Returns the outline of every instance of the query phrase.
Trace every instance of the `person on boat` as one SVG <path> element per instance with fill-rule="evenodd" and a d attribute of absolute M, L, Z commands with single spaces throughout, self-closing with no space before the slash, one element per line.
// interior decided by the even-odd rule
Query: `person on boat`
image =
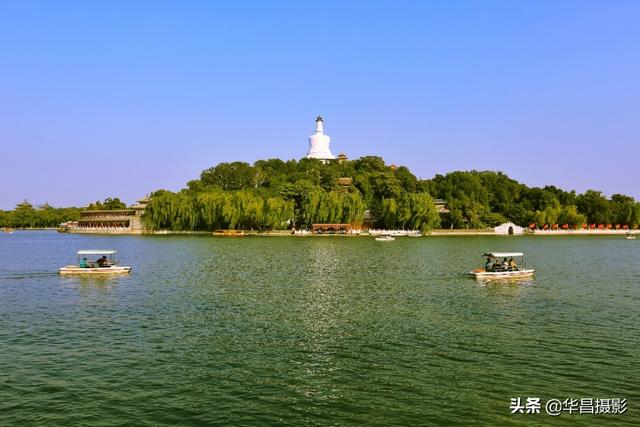
<path fill-rule="evenodd" d="M 502 267 L 504 270 L 508 270 L 509 264 L 506 257 L 504 259 L 503 257 Z"/>
<path fill-rule="evenodd" d="M 85 257 L 81 259 L 79 265 L 80 268 L 88 268 L 87 258 Z"/>
<path fill-rule="evenodd" d="M 108 264 L 107 257 L 103 255 L 102 257 L 97 260 L 97 263 L 98 267 L 108 267 Z"/>
<path fill-rule="evenodd" d="M 509 269 L 512 271 L 516 271 L 518 268 L 517 264 L 513 258 L 510 258 L 509 262 L 508 263 Z"/>
<path fill-rule="evenodd" d="M 493 265 L 490 258 L 487 258 L 485 265 L 485 271 L 489 272 L 490 271 L 492 270 L 494 266 Z"/>

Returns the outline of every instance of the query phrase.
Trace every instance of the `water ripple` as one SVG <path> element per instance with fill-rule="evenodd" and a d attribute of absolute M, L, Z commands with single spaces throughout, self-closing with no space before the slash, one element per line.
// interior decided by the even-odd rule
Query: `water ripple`
<path fill-rule="evenodd" d="M 0 243 L 0 425 L 308 425 L 431 425 L 450 424 L 513 425 L 522 423 L 591 425 L 609 421 L 623 425 L 640 424 L 639 314 L 640 284 L 639 248 L 614 239 L 450 238 L 400 239 L 384 247 L 367 238 L 285 239 L 222 239 L 187 237 L 74 236 L 35 232 L 15 232 Z M 508 414 L 510 397 L 553 398 L 628 398 L 631 408 L 625 416 L 519 418 Z M 505 284 L 476 282 L 462 275 L 479 261 L 478 254 L 488 250 L 524 250 L 537 271 L 535 280 Z M 55 275 L 56 268 L 74 261 L 76 250 L 95 247 L 117 247 L 122 260 L 135 266 L 131 276 L 115 278 L 68 278 Z"/>

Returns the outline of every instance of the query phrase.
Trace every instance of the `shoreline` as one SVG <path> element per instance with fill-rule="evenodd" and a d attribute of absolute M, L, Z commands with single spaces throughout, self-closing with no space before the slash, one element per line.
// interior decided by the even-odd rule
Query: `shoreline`
<path fill-rule="evenodd" d="M 186 235 L 220 237 L 371 237 L 375 235 L 366 232 L 359 234 L 347 234 L 343 233 L 329 234 L 292 234 L 290 230 L 250 231 L 241 230 L 225 232 L 159 230 L 137 232 L 133 233 L 117 230 L 119 231 L 61 232 L 68 234 L 109 235 L 127 235 L 150 236 L 175 235 Z M 496 233 L 493 229 L 466 229 L 462 230 L 436 229 L 424 234 L 420 237 L 446 237 L 481 236 L 497 236 L 506 237 L 525 236 L 540 237 L 559 236 L 563 237 L 574 236 L 623 236 L 628 233 L 636 235 L 640 234 L 640 230 L 548 230 L 525 231 L 521 234 L 509 235 Z M 55 228 L 26 228 L 24 229 L 15 229 L 15 231 L 55 231 Z"/>

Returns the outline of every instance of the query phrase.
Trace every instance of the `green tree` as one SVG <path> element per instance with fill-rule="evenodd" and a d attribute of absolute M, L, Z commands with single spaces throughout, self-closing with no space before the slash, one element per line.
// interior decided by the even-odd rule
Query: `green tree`
<path fill-rule="evenodd" d="M 611 220 L 613 224 L 619 224 L 636 225 L 640 223 L 640 219 L 638 210 L 638 206 L 634 199 L 631 197 L 619 194 L 614 194 L 611 198 L 610 206 Z"/>
<path fill-rule="evenodd" d="M 18 204 L 14 210 L 12 227 L 21 228 L 35 227 L 35 212 L 33 207 L 26 199 L 22 203 Z"/>
<path fill-rule="evenodd" d="M 557 224 L 566 224 L 572 227 L 578 227 L 587 222 L 586 216 L 578 212 L 577 206 L 573 205 L 564 205 L 561 209 L 557 219 Z"/>
<path fill-rule="evenodd" d="M 409 193 L 415 193 L 418 181 L 416 177 L 410 172 L 408 168 L 404 166 L 401 166 L 396 169 L 394 173 L 399 183 L 403 190 Z"/>
<path fill-rule="evenodd" d="M 478 228 L 493 226 L 508 220 L 524 226 L 532 222 L 540 224 L 579 224 L 587 220 L 592 223 L 608 223 L 614 221 L 631 225 L 640 223 L 640 205 L 627 196 L 615 195 L 609 201 L 599 192 L 591 190 L 579 196 L 573 191 L 568 192 L 552 186 L 529 188 L 500 172 L 486 171 L 459 171 L 437 176 L 429 180 L 419 180 L 404 166 L 389 168 L 381 157 L 367 156 L 352 161 L 323 163 L 315 159 L 290 160 L 285 162 L 278 159 L 259 160 L 251 166 L 244 162 L 223 163 L 202 172 L 200 179 L 188 182 L 186 189 L 174 194 L 161 190 L 153 194 L 147 214 L 150 226 L 159 228 L 212 230 L 223 228 L 268 229 L 305 226 L 321 222 L 361 222 L 367 209 L 376 221 L 376 226 L 425 229 L 441 226 L 463 228 L 467 227 Z M 50 223 L 56 215 L 56 211 L 44 208 L 35 210 L 36 224 Z M 446 200 L 449 211 L 441 225 L 432 197 Z M 0 215 L 2 222 L 15 221 L 16 211 Z M 352 185 L 336 185 L 339 177 L 352 177 Z"/>
<path fill-rule="evenodd" d="M 437 211 L 432 197 L 425 192 L 411 194 L 407 197 L 410 209 L 410 216 L 402 225 L 407 228 L 415 230 L 420 230 L 424 232 L 440 226 L 440 216 Z"/>
<path fill-rule="evenodd" d="M 214 167 L 206 170 L 201 173 L 200 179 L 205 186 L 215 186 L 225 190 L 238 190 L 252 188 L 256 188 L 256 172 L 252 166 L 244 162 L 233 162 L 231 163 L 221 163 Z"/>
<path fill-rule="evenodd" d="M 199 218 L 196 207 L 192 198 L 185 193 L 178 193 L 164 192 L 152 198 L 145 211 L 145 224 L 152 229 L 161 229 L 166 228 L 179 231 L 190 230 L 194 230 L 198 222 Z"/>
<path fill-rule="evenodd" d="M 609 201 L 603 196 L 601 192 L 593 190 L 587 190 L 585 193 L 578 196 L 576 202 L 579 211 L 586 216 L 589 223 L 598 224 L 603 224 L 610 223 Z"/>
<path fill-rule="evenodd" d="M 87 210 L 111 210 L 126 209 L 126 204 L 118 198 L 113 198 L 109 197 L 104 200 L 104 202 L 97 201 L 87 206 Z"/>
<path fill-rule="evenodd" d="M 263 228 L 268 229 L 287 229 L 291 224 L 295 217 L 294 202 L 290 200 L 289 201 L 274 197 L 266 199 L 264 210 L 263 208 L 264 216 L 262 222 Z"/>
<path fill-rule="evenodd" d="M 375 156 L 364 156 L 354 161 L 354 167 L 357 173 L 365 173 L 382 172 L 386 170 L 385 162 L 381 157 Z"/>

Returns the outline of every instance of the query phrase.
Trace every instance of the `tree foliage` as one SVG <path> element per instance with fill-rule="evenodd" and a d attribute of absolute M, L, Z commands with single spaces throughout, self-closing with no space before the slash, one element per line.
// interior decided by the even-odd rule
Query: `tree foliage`
<path fill-rule="evenodd" d="M 203 171 L 198 179 L 188 182 L 186 188 L 177 192 L 159 190 L 153 193 L 145 214 L 146 225 L 154 229 L 193 230 L 244 229 L 264 230 L 309 227 L 315 223 L 361 223 L 367 214 L 378 228 L 398 228 L 428 230 L 435 227 L 470 228 L 492 227 L 508 220 L 523 226 L 534 223 L 538 226 L 558 224 L 577 227 L 587 224 L 625 224 L 633 228 L 640 223 L 640 205 L 631 197 L 616 193 L 609 199 L 599 191 L 589 190 L 582 194 L 550 186 L 530 188 L 500 172 L 484 171 L 457 171 L 420 181 L 404 166 L 387 166 L 381 157 L 367 156 L 351 161 L 323 163 L 316 159 L 289 160 L 271 159 L 257 161 L 252 165 L 243 162 L 221 163 Z M 35 208 L 25 200 L 12 211 L 0 212 L 1 226 L 21 227 L 55 226 L 60 222 L 79 218 L 79 208 L 56 209 L 46 205 Z M 118 209 L 126 207 L 118 198 L 109 198 L 89 205 L 90 209 Z M 436 209 L 434 199 L 443 199 L 450 213 L 441 215 Z"/>
<path fill-rule="evenodd" d="M 0 227 L 25 228 L 50 228 L 59 226 L 60 223 L 71 220 L 77 220 L 80 216 L 81 208 L 55 208 L 46 203 L 43 205 L 35 207 L 30 202 L 25 201 L 17 205 L 15 209 L 11 211 L 0 211 Z"/>
<path fill-rule="evenodd" d="M 109 198 L 104 199 L 104 202 L 97 201 L 87 206 L 87 210 L 111 210 L 126 209 L 127 205 L 118 198 Z"/>
<path fill-rule="evenodd" d="M 432 198 L 426 191 L 416 192 L 418 180 L 406 167 L 394 168 L 388 167 L 381 158 L 370 156 L 350 162 L 324 164 L 316 159 L 307 159 L 284 161 L 277 159 L 260 160 L 251 165 L 241 162 L 223 163 L 203 171 L 199 180 L 190 181 L 185 189 L 177 193 L 162 191 L 154 193 L 146 211 L 146 223 L 154 229 L 167 228 L 179 230 L 252 229 L 259 230 L 298 227 L 308 228 L 315 223 L 346 223 L 359 224 L 363 222 L 365 210 L 379 210 L 383 199 L 396 199 L 403 209 L 402 218 L 376 217 L 376 225 L 420 228 L 425 229 L 438 225 L 439 220 Z M 342 177 L 352 178 L 352 184 L 344 185 L 339 182 Z"/>
<path fill-rule="evenodd" d="M 579 227 L 586 223 L 637 226 L 640 222 L 640 205 L 632 197 L 615 194 L 609 200 L 599 191 L 589 190 L 578 196 L 575 191 L 564 191 L 554 186 L 536 187 L 530 188 L 514 180 L 499 172 L 459 171 L 444 175 L 436 175 L 433 179 L 417 185 L 427 189 L 434 197 L 446 200 L 450 213 L 444 220 L 443 226 L 456 228 L 471 227 L 477 228 L 491 226 L 509 220 L 519 225 L 526 226 L 533 223 L 539 226 L 566 225 L 570 227 Z"/>
<path fill-rule="evenodd" d="M 429 230 L 436 227 L 471 228 L 492 227 L 509 220 L 524 226 L 531 224 L 565 224 L 574 228 L 585 223 L 634 225 L 640 223 L 640 205 L 628 196 L 615 195 L 609 200 L 599 192 L 590 190 L 580 195 L 550 186 L 532 189 L 499 172 L 459 171 L 437 176 L 430 180 L 419 180 L 405 167 L 388 167 L 380 157 L 369 156 L 352 161 L 325 164 L 315 159 L 282 161 L 278 159 L 260 160 L 251 165 L 241 162 L 223 163 L 202 172 L 200 180 L 190 181 L 187 188 L 177 193 L 161 192 L 155 194 L 147 210 L 148 224 L 155 228 L 169 228 L 179 230 L 209 230 L 232 228 L 264 230 L 292 227 L 309 227 L 314 223 L 361 223 L 366 210 L 370 211 L 376 227 Z M 434 198 L 444 199 L 450 212 L 441 216 L 435 208 Z M 352 178 L 351 185 L 340 185 L 340 177 Z"/>

